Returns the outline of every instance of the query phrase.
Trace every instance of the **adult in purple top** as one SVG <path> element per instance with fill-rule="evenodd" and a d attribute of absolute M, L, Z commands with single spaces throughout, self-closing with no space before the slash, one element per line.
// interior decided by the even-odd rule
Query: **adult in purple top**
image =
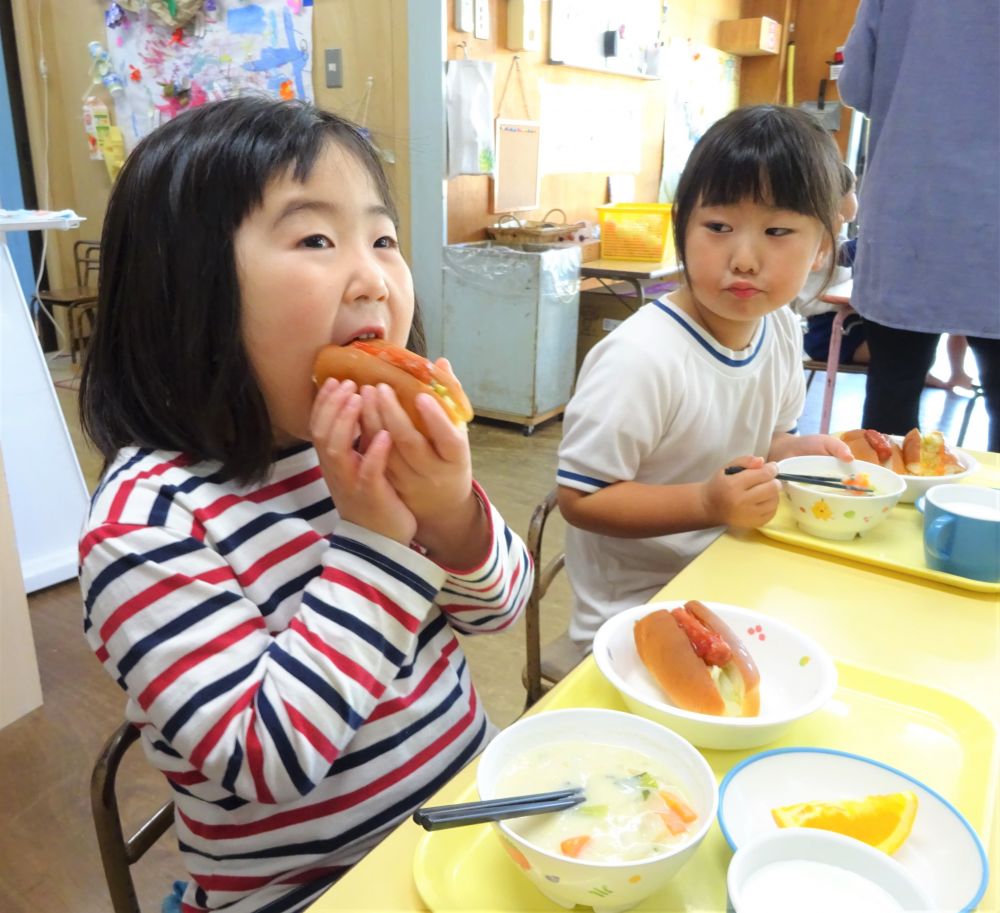
<path fill-rule="evenodd" d="M 868 164 L 861 186 L 858 247 L 852 304 L 863 315 L 871 353 L 863 425 L 889 433 L 903 433 L 919 424 L 920 394 L 941 333 L 966 334 L 977 361 L 990 419 L 989 450 L 1000 451 L 1000 171 L 1000 5 L 974 0 L 945 4 L 935 0 L 862 0 L 845 47 L 839 90 L 843 101 L 871 117 Z"/>

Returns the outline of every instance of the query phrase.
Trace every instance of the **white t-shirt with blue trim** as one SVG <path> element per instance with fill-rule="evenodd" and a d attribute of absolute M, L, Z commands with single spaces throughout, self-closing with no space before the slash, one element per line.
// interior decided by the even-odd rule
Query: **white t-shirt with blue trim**
<path fill-rule="evenodd" d="M 667 299 L 648 303 L 590 351 L 581 369 L 574 395 L 566 408 L 557 475 L 559 484 L 592 493 L 618 481 L 631 480 L 649 484 L 679 484 L 705 481 L 734 458 L 751 454 L 767 457 L 773 433 L 794 430 L 804 402 L 801 330 L 794 314 L 785 306 L 762 319 L 748 347 L 738 352 L 724 347 Z M 644 539 L 611 538 L 568 526 L 566 536 L 566 565 L 575 598 L 569 636 L 587 648 L 601 623 L 620 610 L 646 601 L 724 531 L 719 527 Z"/>

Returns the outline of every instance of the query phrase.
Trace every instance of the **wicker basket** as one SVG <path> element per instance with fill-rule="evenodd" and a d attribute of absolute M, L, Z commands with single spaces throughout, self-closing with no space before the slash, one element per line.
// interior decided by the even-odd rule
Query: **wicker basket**
<path fill-rule="evenodd" d="M 487 226 L 485 230 L 488 238 L 501 242 L 534 243 L 583 242 L 593 236 L 592 226 L 587 221 L 567 222 L 565 212 L 557 207 L 545 213 L 541 221 L 521 220 L 511 214 L 501 215 L 493 225 Z M 561 214 L 563 221 L 559 222 L 549 221 L 549 217 L 554 213 Z"/>

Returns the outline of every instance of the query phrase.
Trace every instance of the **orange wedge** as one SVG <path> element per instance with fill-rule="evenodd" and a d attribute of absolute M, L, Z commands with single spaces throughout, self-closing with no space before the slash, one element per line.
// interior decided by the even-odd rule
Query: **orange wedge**
<path fill-rule="evenodd" d="M 850 799 L 826 802 L 808 802 L 772 809 L 772 816 L 779 827 L 809 827 L 834 831 L 862 841 L 890 855 L 899 849 L 911 831 L 917 810 L 918 800 L 913 791 L 884 795 L 872 795 L 859 800 Z"/>

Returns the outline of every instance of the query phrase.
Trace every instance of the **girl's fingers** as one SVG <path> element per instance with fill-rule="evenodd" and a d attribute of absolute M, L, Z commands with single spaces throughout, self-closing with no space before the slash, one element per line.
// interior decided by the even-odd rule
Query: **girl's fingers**
<path fill-rule="evenodd" d="M 314 443 L 322 443 L 328 435 L 334 421 L 355 389 L 353 382 L 339 383 L 335 380 L 329 379 L 322 385 L 315 398 L 310 419 L 310 432 Z"/>
<path fill-rule="evenodd" d="M 353 456 L 353 444 L 360 430 L 359 422 L 362 408 L 361 397 L 355 393 L 350 393 L 334 416 L 330 425 L 325 442 L 326 453 L 333 458 L 349 458 Z"/>
<path fill-rule="evenodd" d="M 422 462 L 433 456 L 430 442 L 414 426 L 412 421 L 400 404 L 394 390 L 386 384 L 379 384 L 376 391 L 379 414 L 387 431 L 391 434 L 396 454 L 412 468 L 417 469 Z"/>
<path fill-rule="evenodd" d="M 383 429 L 378 431 L 372 439 L 362 459 L 358 478 L 361 485 L 376 494 L 379 487 L 388 485 L 385 475 L 390 453 L 393 449 L 390 434 Z"/>
<path fill-rule="evenodd" d="M 366 385 L 361 388 L 360 393 L 362 401 L 362 429 L 361 448 L 362 452 L 366 451 L 377 432 L 384 429 L 384 424 L 380 415 L 377 394 L 374 387 Z"/>
<path fill-rule="evenodd" d="M 422 393 L 417 396 L 416 405 L 425 423 L 432 445 L 440 457 L 450 463 L 461 459 L 467 447 L 467 438 L 464 432 L 454 425 L 439 403 L 431 395 Z"/>

